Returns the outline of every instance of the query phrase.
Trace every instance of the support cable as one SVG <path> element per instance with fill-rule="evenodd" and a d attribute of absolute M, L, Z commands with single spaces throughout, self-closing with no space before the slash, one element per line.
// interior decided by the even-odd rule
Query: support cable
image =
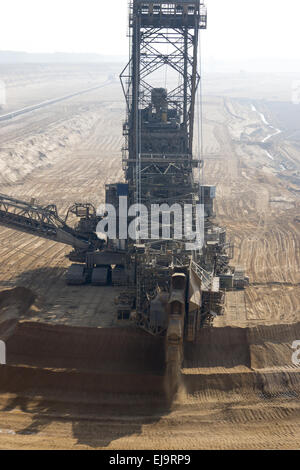
<path fill-rule="evenodd" d="M 203 161 L 203 153 L 204 147 L 203 140 L 204 142 L 203 121 L 203 97 L 202 74 L 203 70 L 202 63 L 202 50 L 201 33 L 201 29 L 199 32 L 199 39 L 198 62 L 198 66 L 200 79 L 199 83 L 198 96 L 198 148 L 199 170 L 198 178 L 199 180 L 199 190 L 200 204 L 204 203 L 203 199 L 203 195 L 200 186 L 204 184 L 204 167 L 202 167 Z"/>

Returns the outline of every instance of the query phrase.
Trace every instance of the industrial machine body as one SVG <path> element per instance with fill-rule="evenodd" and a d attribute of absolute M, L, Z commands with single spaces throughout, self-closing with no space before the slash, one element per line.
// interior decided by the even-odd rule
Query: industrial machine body
<path fill-rule="evenodd" d="M 126 119 L 123 126 L 124 140 L 123 155 L 124 181 L 106 186 L 106 204 L 116 207 L 118 230 L 120 225 L 120 201 L 126 198 L 128 206 L 142 205 L 148 209 L 150 214 L 153 207 L 161 207 L 161 216 L 158 220 L 159 238 L 153 239 L 148 231 L 140 231 L 136 240 L 120 237 L 118 231 L 114 238 L 98 238 L 97 226 L 107 214 L 98 214 L 92 204 L 78 203 L 71 207 L 65 218 L 59 217 L 55 206 L 40 207 L 33 201 L 27 203 L 0 194 L 0 224 L 14 229 L 69 245 L 74 248 L 69 257 L 73 263 L 67 274 L 67 284 L 78 285 L 90 282 L 98 288 L 108 284 L 125 287 L 117 302 L 117 320 L 129 322 L 153 335 L 164 335 L 166 343 L 166 369 L 171 390 L 177 390 L 178 374 L 184 359 L 184 342 L 196 341 L 199 329 L 212 326 L 215 317 L 224 313 L 225 290 L 245 288 L 249 281 L 242 271 L 230 266 L 234 247 L 227 241 L 226 230 L 215 223 L 214 203 L 216 188 L 201 184 L 201 154 L 194 155 L 195 113 L 198 108 L 200 120 L 200 109 L 197 105 L 197 93 L 201 79 L 200 72 L 199 35 L 207 26 L 207 11 L 201 0 L 134 0 L 130 3 L 129 24 L 131 53 L 129 62 L 120 76 L 126 103 Z M 180 237 L 175 237 L 174 218 L 164 219 L 164 207 L 171 207 L 175 204 L 184 210 L 187 204 L 192 210 L 191 229 L 197 227 L 197 207 L 203 206 L 203 244 L 188 250 L 185 230 Z M 69 224 L 69 217 L 78 217 L 79 223 L 74 227 Z M 163 237 L 167 224 L 170 228 L 170 237 Z"/>

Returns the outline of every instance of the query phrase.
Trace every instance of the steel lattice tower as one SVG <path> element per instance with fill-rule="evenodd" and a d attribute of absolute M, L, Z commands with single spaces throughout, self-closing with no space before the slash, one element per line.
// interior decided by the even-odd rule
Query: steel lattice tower
<path fill-rule="evenodd" d="M 120 76 L 127 104 L 127 118 L 123 128 L 126 144 L 123 150 L 123 163 L 132 203 L 141 202 L 146 204 L 173 201 L 180 202 L 195 190 L 192 174 L 194 169 L 200 163 L 193 159 L 192 151 L 193 145 L 195 105 L 196 93 L 200 79 L 197 69 L 199 29 L 206 29 L 207 23 L 206 8 L 200 0 L 160 1 L 132 0 L 130 4 L 130 14 L 129 31 L 131 46 L 131 56 L 128 64 Z M 164 87 L 164 73 L 168 69 L 173 78 L 173 87 L 167 91 Z"/>

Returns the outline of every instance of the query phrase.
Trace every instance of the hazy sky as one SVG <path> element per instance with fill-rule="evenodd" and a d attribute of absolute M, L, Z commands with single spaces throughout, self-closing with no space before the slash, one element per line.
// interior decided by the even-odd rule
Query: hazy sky
<path fill-rule="evenodd" d="M 111 55 L 128 55 L 128 42 L 126 37 L 128 0 L 1 0 L 1 8 L 0 49 L 34 52 L 87 52 Z M 206 57 L 213 57 L 218 59 L 253 58 L 285 58 L 300 59 L 300 1 L 294 0 L 207 0 L 209 18 L 208 31 L 202 34 Z"/>

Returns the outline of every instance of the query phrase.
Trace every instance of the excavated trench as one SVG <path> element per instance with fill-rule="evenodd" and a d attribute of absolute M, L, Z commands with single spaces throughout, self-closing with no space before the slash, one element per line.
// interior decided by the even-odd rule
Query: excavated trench
<path fill-rule="evenodd" d="M 34 303 L 36 299 L 36 297 L 34 293 L 28 289 L 22 287 L 18 287 L 11 290 L 0 292 L 0 339 L 5 341 L 12 335 L 21 317 L 26 314 L 26 313 Z"/>
<path fill-rule="evenodd" d="M 164 367 L 164 338 L 156 338 L 134 328 L 86 328 L 38 323 L 26 320 L 29 311 L 35 308 L 36 297 L 34 293 L 27 289 L 21 287 L 0 293 L 0 338 L 6 342 L 7 352 L 7 366 L 0 366 L 0 392 L 33 395 L 61 394 L 72 393 L 88 399 L 89 395 L 97 396 L 103 393 L 163 396 L 165 392 Z M 200 331 L 196 344 L 186 344 L 184 367 L 182 371 L 182 386 L 188 394 L 228 392 L 238 390 L 242 394 L 257 393 L 266 398 L 286 394 L 298 397 L 300 393 L 300 368 L 293 365 L 291 344 L 300 336 L 300 323 L 292 325 L 262 326 L 255 328 L 215 328 Z"/>

